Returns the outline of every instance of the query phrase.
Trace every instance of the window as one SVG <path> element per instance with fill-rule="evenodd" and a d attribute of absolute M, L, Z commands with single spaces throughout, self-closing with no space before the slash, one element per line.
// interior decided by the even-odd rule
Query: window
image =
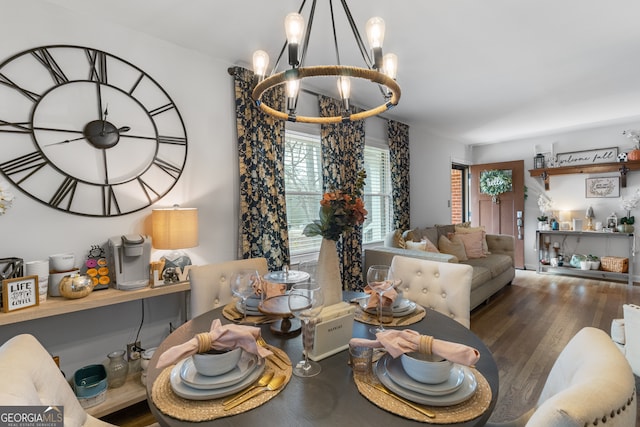
<path fill-rule="evenodd" d="M 468 215 L 468 206 L 467 193 L 469 176 L 468 171 L 468 167 L 460 164 L 452 164 L 451 171 L 451 197 L 450 201 L 451 215 L 451 223 L 456 224 L 467 221 Z"/>
<path fill-rule="evenodd" d="M 286 197 L 290 255 L 296 255 L 318 251 L 320 247 L 321 237 L 306 237 L 303 233 L 304 227 L 318 217 L 319 203 L 322 198 L 322 173 L 320 136 L 286 130 L 285 135 L 284 169 L 285 173 L 285 193 Z"/>
<path fill-rule="evenodd" d="M 389 160 L 389 150 L 371 146 L 365 146 L 364 157 L 365 169 L 367 173 L 366 184 L 364 190 L 364 196 L 365 206 L 369 213 L 363 227 L 363 244 L 382 241 L 391 228 L 393 218 L 392 205 L 391 182 Z"/>
<path fill-rule="evenodd" d="M 322 197 L 322 173 L 320 136 L 287 129 L 285 133 L 285 186 L 287 209 L 290 255 L 295 256 L 319 251 L 321 238 L 304 236 L 303 231 L 306 225 L 318 218 L 319 204 Z M 391 229 L 392 213 L 389 154 L 388 149 L 366 146 L 364 155 L 367 178 L 364 190 L 365 206 L 369 213 L 363 227 L 363 240 L 364 244 L 383 240 L 386 233 Z"/>

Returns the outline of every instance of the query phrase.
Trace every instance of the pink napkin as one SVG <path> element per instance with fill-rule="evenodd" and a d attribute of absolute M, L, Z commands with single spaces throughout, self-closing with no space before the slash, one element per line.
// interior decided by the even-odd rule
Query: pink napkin
<path fill-rule="evenodd" d="M 364 293 L 371 294 L 366 307 L 368 309 L 378 307 L 380 297 L 377 289 L 380 287 L 384 289 L 388 286 L 390 282 L 393 282 L 393 287 L 383 293 L 382 307 L 387 307 L 392 306 L 398 294 L 395 288 L 397 286 L 402 282 L 399 280 L 394 281 L 392 280 L 388 280 L 383 282 L 375 282 L 370 285 L 366 285 L 364 289 Z"/>
<path fill-rule="evenodd" d="M 452 362 L 467 366 L 474 366 L 480 358 L 480 354 L 478 350 L 472 347 L 462 344 L 436 339 L 430 336 L 420 334 L 413 330 L 406 329 L 404 330 L 386 330 L 376 334 L 376 340 L 371 340 L 359 338 L 351 338 L 350 344 L 376 348 L 384 347 L 392 357 L 396 358 L 404 353 L 415 352 L 438 355 Z"/>
<path fill-rule="evenodd" d="M 243 325 L 229 324 L 223 326 L 218 318 L 212 321 L 210 332 L 199 334 L 190 340 L 180 345 L 175 346 L 167 350 L 159 357 L 157 368 L 163 368 L 198 352 L 205 352 L 211 349 L 219 350 L 232 349 L 239 347 L 250 353 L 258 355 L 262 359 L 272 354 L 272 352 L 261 346 L 257 345 L 256 340 L 260 335 L 260 329 L 256 327 Z M 200 348 L 203 342 L 207 344 L 204 346 L 210 348 Z"/>
<path fill-rule="evenodd" d="M 253 287 L 255 295 L 259 296 L 263 293 L 265 294 L 265 298 L 270 298 L 274 296 L 281 295 L 285 294 L 287 288 L 286 284 L 280 283 L 276 283 L 268 281 L 264 279 L 259 279 L 261 280 L 253 282 Z"/>

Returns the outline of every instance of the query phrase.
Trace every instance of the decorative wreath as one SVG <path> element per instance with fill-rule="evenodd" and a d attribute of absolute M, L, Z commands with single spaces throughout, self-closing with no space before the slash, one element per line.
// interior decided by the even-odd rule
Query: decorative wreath
<path fill-rule="evenodd" d="M 480 189 L 481 193 L 487 194 L 495 197 L 503 193 L 510 191 L 512 187 L 512 177 L 504 170 L 492 170 L 486 171 L 486 170 L 481 173 L 480 182 Z"/>

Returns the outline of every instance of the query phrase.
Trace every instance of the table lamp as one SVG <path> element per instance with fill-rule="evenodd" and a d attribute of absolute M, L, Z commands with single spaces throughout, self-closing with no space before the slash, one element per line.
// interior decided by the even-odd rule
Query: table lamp
<path fill-rule="evenodd" d="M 180 267 L 183 271 L 186 266 L 191 265 L 191 259 L 182 249 L 194 247 L 198 246 L 198 210 L 195 208 L 181 208 L 175 204 L 173 208 L 161 209 L 152 209 L 152 244 L 155 249 L 165 249 L 174 250 L 169 254 L 164 256 L 160 259 L 165 261 L 163 275 L 165 282 L 174 282 L 179 281 L 176 268 Z"/>

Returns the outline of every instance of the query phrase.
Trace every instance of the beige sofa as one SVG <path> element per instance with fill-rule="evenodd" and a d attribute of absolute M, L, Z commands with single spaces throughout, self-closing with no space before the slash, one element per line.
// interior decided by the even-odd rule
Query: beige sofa
<path fill-rule="evenodd" d="M 394 256 L 399 255 L 448 263 L 461 263 L 469 265 L 473 268 L 473 276 L 471 285 L 470 308 L 473 309 L 480 305 L 505 286 L 510 284 L 515 276 L 514 259 L 515 240 L 513 236 L 486 234 L 486 245 L 489 253 L 484 257 L 459 261 L 458 257 L 445 253 L 438 253 L 402 248 L 404 241 L 420 242 L 424 236 L 436 245 L 442 236 L 455 232 L 455 226 L 449 225 L 423 228 L 417 228 L 400 233 L 398 230 L 389 233 L 386 237 L 384 246 L 366 249 L 364 256 L 364 273 L 372 265 L 390 265 Z"/>

